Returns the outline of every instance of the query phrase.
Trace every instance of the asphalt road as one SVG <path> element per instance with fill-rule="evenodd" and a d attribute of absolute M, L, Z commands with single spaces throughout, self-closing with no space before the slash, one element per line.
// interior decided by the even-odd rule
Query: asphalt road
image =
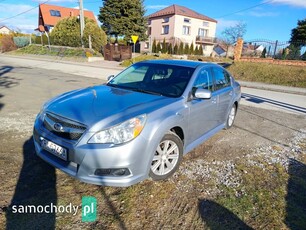
<path fill-rule="evenodd" d="M 113 62 L 100 64 L 64 62 L 60 60 L 40 60 L 36 58 L 28 59 L 30 58 L 14 57 L 0 55 L 0 62 L 1 66 L 0 73 L 1 75 L 8 71 L 19 71 L 23 68 L 30 69 L 32 76 L 40 76 L 40 78 L 36 78 L 35 82 L 33 86 L 42 84 L 46 83 L 43 77 L 50 76 L 54 76 L 59 77 L 63 74 L 71 74 L 77 76 L 87 77 L 99 79 L 105 81 L 108 76 L 118 74 L 123 68 L 115 66 Z M 300 114 L 306 114 L 306 95 L 300 95 L 252 88 L 242 87 L 242 99 L 241 104 L 254 107 Z M 56 93 L 58 86 L 48 87 L 49 95 L 46 96 L 37 94 L 38 97 L 43 97 L 46 99 L 50 96 L 52 96 L 52 92 Z M 9 79 L 5 82 L 2 78 L 2 84 L 17 84 L 18 79 Z M 39 87 L 34 87 L 34 92 L 31 89 L 31 93 L 36 93 L 40 90 Z M 77 81 L 83 81 L 87 78 L 81 80 L 76 77 Z M 55 71 L 61 73 L 56 75 Z"/>
<path fill-rule="evenodd" d="M 295 156 L 301 154 L 296 150 L 298 143 L 295 138 L 301 139 L 305 138 L 306 120 L 305 104 L 306 96 L 243 88 L 243 99 L 233 128 L 219 133 L 185 156 L 182 165 L 176 176 L 166 182 L 155 183 L 149 180 L 134 186 L 131 190 L 127 189 L 114 190 L 82 183 L 39 161 L 35 156 L 31 139 L 34 119 L 43 103 L 54 96 L 70 90 L 100 84 L 106 80 L 106 76 L 117 73 L 120 69 L 113 69 L 108 66 L 103 68 L 86 64 L 65 63 L 47 60 L 31 60 L 9 57 L 0 55 L 0 179 L 1 183 L 0 194 L 0 229 L 38 228 L 45 225 L 49 230 L 57 227 L 61 229 L 90 228 L 86 223 L 80 223 L 81 216 L 45 215 L 36 218 L 33 214 L 26 217 L 11 215 L 7 210 L 11 203 L 48 204 L 52 203 L 65 204 L 71 202 L 79 205 L 82 195 L 94 195 L 99 201 L 99 220 L 95 229 L 161 229 L 166 226 L 171 226 L 167 229 L 203 229 L 202 217 L 198 215 L 198 205 L 199 199 L 213 197 L 220 192 L 215 185 L 204 184 L 209 175 L 215 183 L 235 182 L 237 178 L 226 170 L 232 168 L 234 159 L 251 159 L 259 153 L 264 152 L 264 159 L 270 159 L 283 162 L 283 158 Z M 128 207 L 124 206 L 130 196 L 135 204 Z M 276 151 L 281 151 L 275 158 Z M 173 219 L 172 213 L 178 216 Z M 234 221 L 233 215 L 229 220 Z M 183 227 L 181 220 L 185 220 Z M 166 187 L 169 191 L 163 192 Z M 116 197 L 118 193 L 121 198 Z M 202 166 L 202 170 L 197 169 Z M 156 209 L 151 206 L 156 205 Z M 208 171 L 203 170 L 207 167 Z"/>

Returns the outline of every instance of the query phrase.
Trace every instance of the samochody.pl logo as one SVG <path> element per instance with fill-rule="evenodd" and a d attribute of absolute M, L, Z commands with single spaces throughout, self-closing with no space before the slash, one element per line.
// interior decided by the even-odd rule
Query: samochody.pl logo
<path fill-rule="evenodd" d="M 78 212 L 79 210 L 79 206 L 77 205 L 72 205 L 74 204 L 70 203 L 67 205 L 58 205 L 51 203 L 47 205 L 13 205 L 12 208 L 12 213 L 24 214 L 33 213 L 33 214 L 38 213 L 69 213 L 75 216 Z M 92 222 L 96 221 L 97 217 L 97 200 L 95 197 L 89 196 L 84 196 L 86 197 L 82 197 L 82 221 L 85 222 Z"/>
<path fill-rule="evenodd" d="M 92 222 L 96 220 L 97 216 L 97 201 L 95 197 L 85 196 L 87 197 L 82 197 L 82 221 L 85 222 Z"/>

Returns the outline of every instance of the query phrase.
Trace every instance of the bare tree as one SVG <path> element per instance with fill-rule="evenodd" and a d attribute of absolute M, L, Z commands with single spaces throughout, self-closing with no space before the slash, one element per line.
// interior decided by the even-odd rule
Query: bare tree
<path fill-rule="evenodd" d="M 227 49 L 227 55 L 226 55 L 228 58 L 228 48 L 236 42 L 238 38 L 243 38 L 244 34 L 245 36 L 247 24 L 243 22 L 238 22 L 236 25 L 225 28 L 222 32 L 222 36 L 221 40 L 224 46 L 225 45 Z"/>

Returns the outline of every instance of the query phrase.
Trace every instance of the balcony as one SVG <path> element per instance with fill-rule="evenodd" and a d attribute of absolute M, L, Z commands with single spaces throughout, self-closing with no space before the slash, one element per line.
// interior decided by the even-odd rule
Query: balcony
<path fill-rule="evenodd" d="M 217 43 L 217 38 L 213 37 L 201 36 L 197 36 L 196 39 L 196 43 L 199 44 L 208 44 L 213 45 Z"/>

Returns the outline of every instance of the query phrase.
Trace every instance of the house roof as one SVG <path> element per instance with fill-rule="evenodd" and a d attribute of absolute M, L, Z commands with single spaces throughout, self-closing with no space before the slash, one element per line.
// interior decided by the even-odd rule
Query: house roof
<path fill-rule="evenodd" d="M 11 29 L 10 29 L 6 26 L 2 25 L 4 26 L 0 26 L 0 29 L 5 28 L 6 28 L 11 31 Z"/>
<path fill-rule="evenodd" d="M 72 16 L 79 16 L 79 9 L 70 8 L 52 5 L 44 4 L 40 4 L 39 7 L 39 14 L 42 18 L 44 25 L 46 25 L 55 26 L 58 21 L 64 18 Z M 96 23 L 96 19 L 92 11 L 90 11 L 84 10 L 84 16 L 94 20 Z M 60 16 L 51 16 L 51 10 L 58 11 L 60 12 Z"/>
<path fill-rule="evenodd" d="M 174 15 L 180 15 L 188 17 L 193 18 L 204 20 L 218 23 L 217 22 L 216 20 L 202 14 L 196 12 L 190 9 L 183 6 L 175 5 L 175 4 L 161 10 L 154 13 L 148 16 L 149 19 L 158 17 Z"/>

